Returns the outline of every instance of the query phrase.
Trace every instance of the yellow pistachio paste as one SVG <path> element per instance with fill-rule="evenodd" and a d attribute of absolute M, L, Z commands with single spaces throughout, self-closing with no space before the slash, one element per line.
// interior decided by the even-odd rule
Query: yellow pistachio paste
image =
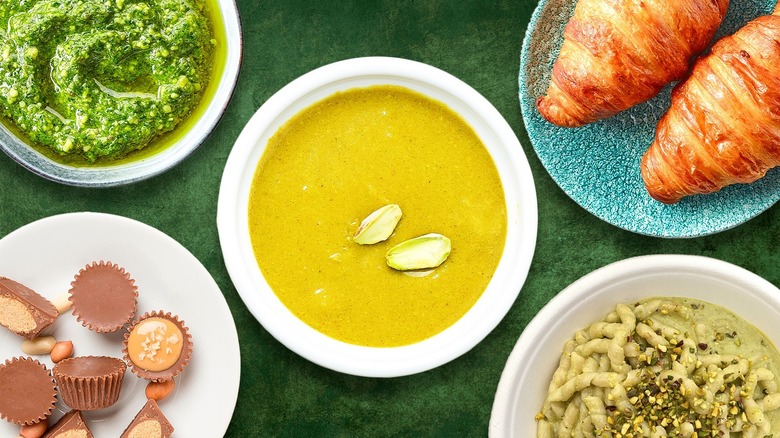
<path fill-rule="evenodd" d="M 316 103 L 289 119 L 270 140 L 253 179 L 249 203 L 249 226 L 254 253 L 262 273 L 280 300 L 302 321 L 332 338 L 357 345 L 387 347 L 405 345 L 421 341 L 445 330 L 465 314 L 483 293 L 497 266 L 505 245 L 507 220 L 503 188 L 491 156 L 471 127 L 446 105 L 403 87 L 383 85 L 341 91 Z M 452 252 L 446 262 L 431 270 L 401 272 L 388 267 L 385 257 L 389 249 L 404 241 L 430 233 L 439 233 L 451 239 Z M 352 240 L 363 219 L 380 207 L 397 203 L 404 215 L 387 240 L 360 246 Z"/>

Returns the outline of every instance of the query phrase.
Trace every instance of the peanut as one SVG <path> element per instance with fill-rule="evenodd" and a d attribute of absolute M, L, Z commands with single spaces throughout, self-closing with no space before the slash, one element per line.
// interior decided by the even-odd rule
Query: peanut
<path fill-rule="evenodd" d="M 147 385 L 146 390 L 146 396 L 148 399 L 152 399 L 156 401 L 159 401 L 165 398 L 171 393 L 175 386 L 175 383 L 173 379 L 159 382 L 151 382 Z"/>
<path fill-rule="evenodd" d="M 40 438 L 46 431 L 48 427 L 48 424 L 46 420 L 44 420 L 37 423 L 30 425 L 26 425 L 21 427 L 20 432 L 21 437 L 28 438 Z"/>
<path fill-rule="evenodd" d="M 51 351 L 51 360 L 55 363 L 57 363 L 72 356 L 74 350 L 72 341 L 60 341 L 55 344 Z"/>
<path fill-rule="evenodd" d="M 39 337 L 32 340 L 25 340 L 22 344 L 22 350 L 25 354 L 32 355 L 38 355 L 49 354 L 56 343 L 56 339 L 52 336 L 42 336 L 44 337 Z"/>
<path fill-rule="evenodd" d="M 66 292 L 61 294 L 56 297 L 51 301 L 57 310 L 60 315 L 68 311 L 71 307 L 73 302 L 69 301 L 70 292 Z"/>

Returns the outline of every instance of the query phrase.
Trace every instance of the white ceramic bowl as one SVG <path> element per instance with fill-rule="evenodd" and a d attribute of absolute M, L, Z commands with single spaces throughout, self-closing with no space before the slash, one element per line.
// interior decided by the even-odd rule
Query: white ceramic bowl
<path fill-rule="evenodd" d="M 85 187 L 109 187 L 127 184 L 146 179 L 159 174 L 171 168 L 186 158 L 203 143 L 222 117 L 232 96 L 238 77 L 242 54 L 242 32 L 235 0 L 217 0 L 222 23 L 214 26 L 218 29 L 223 29 L 226 47 L 226 58 L 223 71 L 218 77 L 212 77 L 212 81 L 218 81 L 208 106 L 194 126 L 181 138 L 171 145 L 149 156 L 117 165 L 97 166 L 73 166 L 57 162 L 45 156 L 31 147 L 7 128 L 0 123 L 0 149 L 17 162 L 32 172 L 50 180 L 69 185 Z"/>
<path fill-rule="evenodd" d="M 757 326 L 776 346 L 780 344 L 780 290 L 769 282 L 744 269 L 720 260 L 698 256 L 674 255 L 653 255 L 633 258 L 614 263 L 582 277 L 561 292 L 543 308 L 524 330 L 510 356 L 501 377 L 493 405 L 489 428 L 490 438 L 524 438 L 536 436 L 536 424 L 534 417 L 540 410 L 547 393 L 547 388 L 558 363 L 565 341 L 573 336 L 575 332 L 602 318 L 618 303 L 627 303 L 654 296 L 686 297 L 698 299 L 723 306 Z"/>
<path fill-rule="evenodd" d="M 537 228 L 537 210 L 534 184 L 528 163 L 515 134 L 497 110 L 480 94 L 460 80 L 436 68 L 417 62 L 395 58 L 369 57 L 336 62 L 306 74 L 287 85 L 268 100 L 251 119 L 237 140 L 226 164 L 219 195 L 217 222 L 225 262 L 231 278 L 244 302 L 261 324 L 278 340 L 301 356 L 330 369 L 360 376 L 387 377 L 406 375 L 431 369 L 462 355 L 483 339 L 501 320 L 514 302 L 526 278 L 535 247 Z M 340 90 L 380 84 L 393 84 L 407 87 L 444 103 L 463 117 L 481 138 L 495 162 L 505 191 L 508 225 L 505 249 L 494 276 L 481 298 L 458 322 L 436 336 L 412 345 L 390 348 L 375 348 L 352 345 L 332 339 L 306 325 L 286 308 L 266 283 L 258 266 L 250 242 L 248 220 L 248 199 L 252 178 L 269 139 L 283 123 L 304 108 Z"/>

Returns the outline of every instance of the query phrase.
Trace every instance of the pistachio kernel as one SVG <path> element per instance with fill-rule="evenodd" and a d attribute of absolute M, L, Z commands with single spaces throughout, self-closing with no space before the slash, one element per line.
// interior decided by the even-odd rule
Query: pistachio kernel
<path fill-rule="evenodd" d="M 398 270 L 409 270 L 426 269 L 438 267 L 449 257 L 451 250 L 451 242 L 449 238 L 440 234 L 430 233 L 403 242 L 395 246 L 388 251 L 386 255 L 387 264 L 392 268 Z"/>
<path fill-rule="evenodd" d="M 380 208 L 373 212 L 362 221 L 353 238 L 353 242 L 363 245 L 369 245 L 384 241 L 391 236 L 402 216 L 401 208 L 395 204 L 389 204 Z"/>

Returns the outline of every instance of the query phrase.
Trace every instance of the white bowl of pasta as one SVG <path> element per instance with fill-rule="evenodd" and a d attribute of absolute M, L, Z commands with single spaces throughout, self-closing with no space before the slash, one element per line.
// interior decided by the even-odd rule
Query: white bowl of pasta
<path fill-rule="evenodd" d="M 675 255 L 652 255 L 623 260 L 594 271 L 573 283 L 550 301 L 526 327 L 511 354 L 502 375 L 492 409 L 489 432 L 491 438 L 578 436 L 700 436 L 763 437 L 780 430 L 780 358 L 775 347 L 780 344 L 780 290 L 769 282 L 744 269 L 723 261 L 697 256 Z"/>

